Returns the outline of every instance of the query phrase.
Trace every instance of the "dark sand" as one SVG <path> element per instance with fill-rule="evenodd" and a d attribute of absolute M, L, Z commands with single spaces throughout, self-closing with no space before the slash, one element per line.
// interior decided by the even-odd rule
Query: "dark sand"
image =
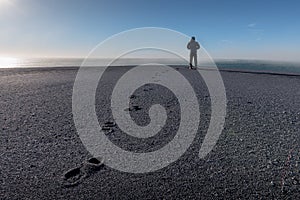
<path fill-rule="evenodd" d="M 300 108 L 300 76 L 293 76 L 230 72 L 223 71 L 222 74 L 226 89 L 228 102 L 225 128 L 213 151 L 203 160 L 198 158 L 199 149 L 206 132 L 210 115 L 210 99 L 204 83 L 195 71 L 182 68 L 177 68 L 192 84 L 199 100 L 201 116 L 201 121 L 196 139 L 186 153 L 176 162 L 161 170 L 146 174 L 130 174 L 111 169 L 105 166 L 95 172 L 75 186 L 67 187 L 63 184 L 62 175 L 91 157 L 82 144 L 76 132 L 72 116 L 72 89 L 78 68 L 50 68 L 46 69 L 0 69 L 0 155 L 0 199 L 154 199 L 188 199 L 192 198 L 219 199 L 263 199 L 267 198 L 278 199 L 300 199 L 300 144 L 299 140 Z M 134 105 L 138 105 L 143 109 L 132 112 L 132 116 L 140 126 L 149 122 L 146 112 L 150 105 L 158 102 L 166 106 L 169 113 L 165 130 L 150 139 L 140 140 L 128 137 L 115 128 L 115 132 L 108 135 L 110 139 L 125 149 L 138 152 L 145 152 L 158 149 L 172 139 L 178 127 L 178 102 L 167 89 L 156 85 L 147 85 L 137 91 L 132 101 Z M 100 124 L 112 119 L 109 104 L 109 97 L 116 80 L 130 68 L 110 68 L 98 87 L 96 110 Z"/>

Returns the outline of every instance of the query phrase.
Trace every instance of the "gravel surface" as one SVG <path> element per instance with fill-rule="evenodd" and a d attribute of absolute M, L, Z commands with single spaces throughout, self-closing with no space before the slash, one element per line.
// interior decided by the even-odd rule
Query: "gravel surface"
<path fill-rule="evenodd" d="M 188 199 L 192 198 L 219 199 L 267 199 L 300 199 L 300 144 L 299 140 L 300 108 L 300 76 L 230 72 L 221 72 L 225 86 L 228 100 L 225 128 L 212 152 L 204 159 L 198 159 L 199 148 L 207 130 L 210 117 L 210 99 L 205 83 L 194 70 L 178 67 L 176 69 L 188 79 L 194 88 L 199 102 L 201 117 L 198 133 L 193 143 L 184 155 L 174 163 L 158 171 L 145 174 L 131 174 L 118 171 L 101 164 L 88 153 L 77 134 L 72 115 L 72 89 L 78 68 L 13 69 L 0 69 L 0 76 L 0 199 L 163 199 Z M 168 115 L 165 127 L 156 136 L 145 139 L 138 139 L 122 133 L 113 122 L 110 106 L 110 96 L 115 83 L 123 73 L 131 68 L 125 67 L 108 68 L 98 85 L 96 101 L 96 110 L 99 123 L 107 132 L 107 137 L 116 144 L 129 151 L 142 152 L 155 151 L 169 142 L 176 134 L 180 120 L 180 111 L 178 101 L 168 89 L 156 84 L 148 84 L 136 91 L 131 98 L 130 106 L 126 108 L 137 124 L 142 125 L 149 123 L 148 110 L 151 105 L 159 103 L 166 108 Z M 64 184 L 70 176 L 78 183 L 72 185 Z M 77 168 L 87 170 L 83 172 L 71 171 Z M 92 166 L 87 169 L 86 163 Z"/>

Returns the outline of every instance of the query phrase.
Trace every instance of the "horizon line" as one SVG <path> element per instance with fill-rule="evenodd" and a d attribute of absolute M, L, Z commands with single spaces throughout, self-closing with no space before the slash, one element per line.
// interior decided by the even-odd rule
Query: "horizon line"
<path fill-rule="evenodd" d="M 275 62 L 283 62 L 296 63 L 300 63 L 300 60 L 275 59 L 259 58 L 229 58 L 220 57 L 216 58 L 212 58 L 213 61 L 256 61 Z M 86 57 L 74 56 L 39 56 L 41 57 L 35 56 L 1 56 L 0 54 L 0 59 L 4 59 L 8 58 L 9 59 L 86 59 Z M 129 57 L 125 58 L 120 58 L 124 60 L 132 59 L 136 59 L 140 60 L 143 59 L 147 59 L 156 60 L 154 59 L 163 60 L 183 60 L 179 58 L 158 57 L 157 58 L 153 57 L 149 58 L 150 57 Z M 98 57 L 92 57 L 89 59 L 101 59 L 103 60 L 110 59 L 108 60 L 113 59 L 115 58 L 109 57 L 104 58 Z"/>

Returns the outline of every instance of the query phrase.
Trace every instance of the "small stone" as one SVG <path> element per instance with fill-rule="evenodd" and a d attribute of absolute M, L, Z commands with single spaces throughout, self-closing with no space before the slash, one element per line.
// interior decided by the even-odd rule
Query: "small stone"
<path fill-rule="evenodd" d="M 248 151 L 249 154 L 251 154 L 255 153 L 255 150 L 252 150 Z"/>
<path fill-rule="evenodd" d="M 292 180 L 293 185 L 298 185 L 299 184 L 299 180 L 295 177 L 292 177 L 293 182 Z"/>

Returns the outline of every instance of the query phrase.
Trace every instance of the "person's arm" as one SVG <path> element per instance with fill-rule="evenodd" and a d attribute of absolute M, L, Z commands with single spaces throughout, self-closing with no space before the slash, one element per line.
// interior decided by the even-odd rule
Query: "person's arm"
<path fill-rule="evenodd" d="M 196 48 L 199 49 L 200 49 L 200 46 L 198 42 L 197 43 Z"/>
<path fill-rule="evenodd" d="M 190 49 L 190 41 L 187 45 L 187 49 Z"/>

